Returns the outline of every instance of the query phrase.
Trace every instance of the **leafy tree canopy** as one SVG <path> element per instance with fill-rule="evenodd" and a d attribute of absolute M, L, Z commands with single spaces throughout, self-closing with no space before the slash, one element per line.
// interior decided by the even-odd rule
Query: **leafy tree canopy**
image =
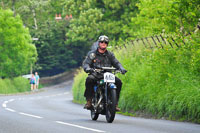
<path fill-rule="evenodd" d="M 0 77 L 12 77 L 20 75 L 30 70 L 30 64 L 36 62 L 37 52 L 35 47 L 31 42 L 31 37 L 27 28 L 24 28 L 21 18 L 20 18 L 18 14 L 15 18 L 13 15 L 13 12 L 10 10 L 4 10 L 0 9 L 0 60 Z"/>
<path fill-rule="evenodd" d="M 54 74 L 59 73 L 68 69 L 80 66 L 84 57 L 93 43 L 97 40 L 100 35 L 105 35 L 109 36 L 112 45 L 119 45 L 125 41 L 123 40 L 128 40 L 162 33 L 162 32 L 171 34 L 176 33 L 188 34 L 188 33 L 193 31 L 197 24 L 200 17 L 200 5 L 199 0 L 58 0 L 2 0 L 0 3 L 3 9 L 11 8 L 15 14 L 20 14 L 26 27 L 28 27 L 32 36 L 40 39 L 33 42 L 35 43 L 39 54 L 35 69 L 45 75 Z M 56 15 L 61 15 L 62 19 L 60 20 L 55 20 Z"/>
<path fill-rule="evenodd" d="M 189 34 L 188 33 L 193 31 L 197 24 L 200 17 L 200 1 L 198 0 L 167 0 L 169 1 L 163 0 L 139 0 L 141 1 L 137 5 L 140 11 L 137 16 L 132 18 L 130 24 L 129 22 L 129 26 L 124 29 L 124 32 L 127 32 L 133 38 L 140 37 L 144 37 L 152 35 L 159 34 L 163 32 L 168 33 L 175 33 L 181 32 L 185 34 Z"/>

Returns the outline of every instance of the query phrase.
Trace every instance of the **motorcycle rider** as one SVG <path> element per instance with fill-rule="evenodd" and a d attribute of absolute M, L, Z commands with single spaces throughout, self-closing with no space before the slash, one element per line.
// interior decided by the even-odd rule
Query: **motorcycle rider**
<path fill-rule="evenodd" d="M 120 70 L 122 74 L 125 74 L 127 72 L 123 67 L 120 62 L 116 59 L 113 53 L 107 50 L 107 47 L 109 43 L 109 39 L 107 36 L 103 35 L 99 37 L 98 42 L 98 48 L 90 51 L 83 62 L 83 68 L 86 73 L 89 73 L 85 83 L 86 89 L 84 95 L 86 98 L 87 102 L 84 107 L 86 109 L 91 109 L 91 105 L 92 103 L 91 101 L 93 93 L 94 95 L 94 90 L 93 88 L 96 83 L 99 79 L 103 78 L 102 75 L 99 74 L 94 71 L 95 69 L 103 67 L 115 67 L 115 68 Z M 117 88 L 116 93 L 117 91 L 117 104 L 118 102 L 122 85 L 122 83 L 120 79 L 116 77 L 115 79 Z M 120 107 L 119 109 L 116 105 L 116 111 L 120 111 Z"/>

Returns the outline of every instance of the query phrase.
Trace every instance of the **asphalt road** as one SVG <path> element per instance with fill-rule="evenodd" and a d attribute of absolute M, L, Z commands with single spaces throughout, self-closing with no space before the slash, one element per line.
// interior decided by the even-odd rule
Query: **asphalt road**
<path fill-rule="evenodd" d="M 68 82 L 42 89 L 42 91 L 37 92 L 33 93 L 16 95 L 10 96 L 0 96 L 0 133 L 81 133 L 99 132 L 114 133 L 200 133 L 200 124 L 195 124 L 183 122 L 177 122 L 165 120 L 160 120 L 139 118 L 131 117 L 120 115 L 116 115 L 115 119 L 113 123 L 107 123 L 104 115 L 100 115 L 98 121 L 92 121 L 90 118 L 90 112 L 83 109 L 83 105 L 75 104 L 72 101 L 72 94 L 71 89 L 73 81 L 68 81 Z"/>

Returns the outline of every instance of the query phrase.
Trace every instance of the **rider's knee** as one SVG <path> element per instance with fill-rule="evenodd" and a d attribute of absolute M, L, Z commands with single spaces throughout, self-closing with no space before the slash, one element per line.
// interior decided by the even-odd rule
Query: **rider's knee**
<path fill-rule="evenodd" d="M 116 78 L 116 84 L 120 85 L 121 86 L 122 85 L 122 81 L 118 78 Z"/>
<path fill-rule="evenodd" d="M 91 75 L 89 75 L 86 79 L 86 84 L 90 84 L 94 82 L 94 77 Z"/>

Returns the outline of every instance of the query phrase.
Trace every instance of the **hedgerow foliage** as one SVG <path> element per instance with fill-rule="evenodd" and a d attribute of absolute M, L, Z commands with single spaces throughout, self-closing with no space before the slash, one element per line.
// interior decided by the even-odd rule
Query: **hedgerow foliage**
<path fill-rule="evenodd" d="M 21 92 L 25 92 L 30 91 L 30 87 L 29 80 L 25 78 L 21 77 L 17 77 L 12 79 L 5 78 L 7 79 L 1 79 L 0 77 L 0 94 L 9 94 Z"/>
<path fill-rule="evenodd" d="M 194 35 L 191 39 L 186 42 L 186 44 L 181 46 L 181 48 L 171 48 L 167 46 L 162 49 L 153 49 L 151 50 L 142 48 L 137 46 L 133 47 L 129 45 L 127 49 L 123 48 L 125 49 L 116 52 L 117 57 L 129 72 L 124 76 L 119 75 L 123 82 L 123 88 L 121 93 L 120 104 L 119 104 L 123 111 L 138 111 L 152 114 L 159 117 L 163 117 L 163 116 L 174 119 L 179 119 L 197 122 L 200 123 L 200 94 L 199 59 L 199 49 L 200 39 L 196 39 L 198 35 Z"/>
<path fill-rule="evenodd" d="M 74 102 L 83 103 L 85 102 L 84 94 L 85 88 L 85 80 L 87 76 L 87 74 L 82 70 L 84 69 L 80 69 L 76 72 L 78 73 L 75 75 L 74 81 L 75 81 L 72 88 L 73 92 L 73 98 Z"/>

